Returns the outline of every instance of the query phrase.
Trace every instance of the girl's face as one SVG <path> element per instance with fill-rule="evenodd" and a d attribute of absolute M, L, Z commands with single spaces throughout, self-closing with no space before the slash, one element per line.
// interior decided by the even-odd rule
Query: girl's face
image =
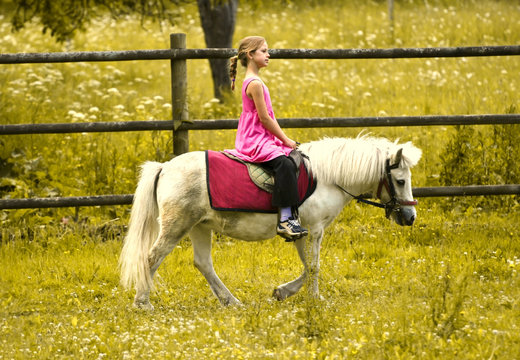
<path fill-rule="evenodd" d="M 251 53 L 250 54 L 250 60 L 254 62 L 258 68 L 259 69 L 267 66 L 269 61 L 270 56 L 268 52 L 268 47 L 266 42 L 264 42 L 264 44 L 258 49 Z"/>

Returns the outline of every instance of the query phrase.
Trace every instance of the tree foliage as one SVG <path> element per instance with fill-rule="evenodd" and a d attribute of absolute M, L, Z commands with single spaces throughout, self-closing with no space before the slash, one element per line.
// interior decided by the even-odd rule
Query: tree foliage
<path fill-rule="evenodd" d="M 167 21 L 173 24 L 176 17 L 176 6 L 189 2 L 188 0 L 109 0 L 14 0 L 16 7 L 12 20 L 13 30 L 21 30 L 26 23 L 37 17 L 42 24 L 44 33 L 50 31 L 51 35 L 61 42 L 71 38 L 76 31 L 84 31 L 92 19 L 109 12 L 112 17 L 116 18 L 133 13 L 141 14 L 141 20 L 150 19 L 159 23 Z"/>

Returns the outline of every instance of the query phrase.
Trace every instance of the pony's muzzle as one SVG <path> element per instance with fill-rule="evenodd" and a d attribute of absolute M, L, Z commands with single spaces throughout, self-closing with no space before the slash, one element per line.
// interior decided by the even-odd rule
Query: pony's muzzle
<path fill-rule="evenodd" d="M 396 215 L 394 219 L 396 223 L 402 226 L 412 226 L 416 218 L 416 211 L 414 207 L 398 207 L 395 211 Z"/>

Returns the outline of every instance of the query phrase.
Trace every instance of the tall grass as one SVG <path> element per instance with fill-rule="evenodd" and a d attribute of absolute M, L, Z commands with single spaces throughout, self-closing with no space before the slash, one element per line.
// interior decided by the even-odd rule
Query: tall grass
<path fill-rule="evenodd" d="M 152 314 L 136 312 L 130 308 L 132 294 L 118 288 L 117 259 L 128 216 L 129 207 L 1 211 L 0 284 L 0 358 L 192 358 L 448 358 L 514 358 L 520 356 L 518 328 L 519 208 L 460 208 L 456 199 L 421 199 L 417 224 L 411 229 L 388 224 L 379 211 L 351 204 L 327 232 L 323 246 L 320 284 L 324 301 L 309 299 L 304 291 L 283 303 L 269 301 L 272 288 L 297 276 L 301 269 L 294 250 L 278 238 L 255 244 L 241 243 L 218 235 L 213 254 L 217 273 L 246 306 L 222 310 L 198 272 L 192 266 L 192 249 L 186 240 L 175 249 L 160 270 L 162 284 L 152 298 L 157 310 Z M 518 111 L 519 57 L 491 58 L 371 60 L 274 60 L 262 74 L 270 88 L 277 117 L 410 115 L 504 113 Z M 397 1 L 394 28 L 389 27 L 385 1 L 329 2 L 294 3 L 240 5 L 235 40 L 251 34 L 265 35 L 271 48 L 338 48 L 508 45 L 520 42 L 519 4 L 506 1 Z M 111 63 L 4 65 L 0 69 L 0 114 L 2 123 L 30 123 L 170 119 L 170 78 L 168 61 Z M 139 164 L 146 160 L 168 161 L 172 154 L 171 134 L 155 132 L 134 133 L 8 136 L 0 139 L 1 197 L 11 197 L 133 193 Z M 195 6 L 187 6 L 176 26 L 160 29 L 133 17 L 117 22 L 107 17 L 99 20 L 84 34 L 60 46 L 33 24 L 15 35 L 10 32 L 7 15 L 0 15 L 0 50 L 4 52 L 158 49 L 169 47 L 168 33 L 185 31 L 189 48 L 205 47 Z M 413 141 L 425 155 L 414 171 L 414 186 L 438 185 L 443 172 L 441 156 L 456 132 L 452 127 L 370 128 L 373 134 Z M 188 61 L 190 118 L 237 118 L 240 111 L 239 91 L 225 105 L 214 102 L 206 60 Z M 233 148 L 234 131 L 190 132 L 190 150 Z M 362 129 L 289 129 L 290 136 L 303 142 L 326 136 L 354 136 Z"/>

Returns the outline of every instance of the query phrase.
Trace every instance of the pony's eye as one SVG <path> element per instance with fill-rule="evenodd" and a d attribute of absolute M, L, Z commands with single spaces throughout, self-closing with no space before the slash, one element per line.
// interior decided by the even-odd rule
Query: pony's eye
<path fill-rule="evenodd" d="M 400 186 L 404 186 L 405 184 L 405 180 L 396 180 L 396 183 Z"/>

